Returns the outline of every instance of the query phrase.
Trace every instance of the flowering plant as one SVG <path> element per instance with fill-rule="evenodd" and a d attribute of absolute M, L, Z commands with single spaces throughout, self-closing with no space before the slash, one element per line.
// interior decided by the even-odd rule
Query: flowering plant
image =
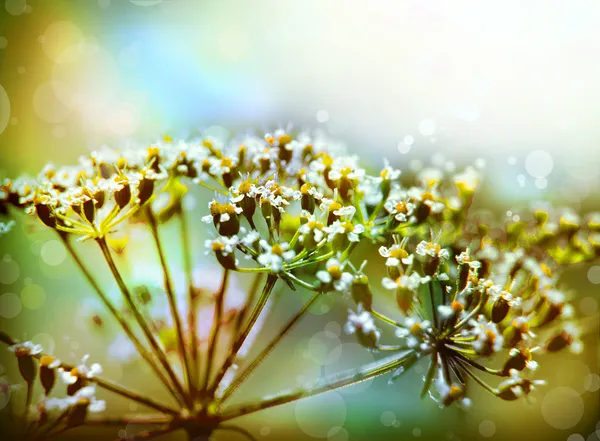
<path fill-rule="evenodd" d="M 144 360 L 172 398 L 167 404 L 103 378 L 101 366 L 85 358 L 77 365 L 64 363 L 29 341 L 20 342 L 2 331 L 0 337 L 13 352 L 26 387 L 25 410 L 16 417 L 16 432 L 24 439 L 42 440 L 86 424 L 139 423 L 151 428 L 126 439 L 147 439 L 177 430 L 185 431 L 192 440 L 207 439 L 214 431 L 229 430 L 254 438 L 247 430 L 235 424 L 236 418 L 383 375 L 398 376 L 422 359 L 430 360 L 422 391 L 443 406 L 470 406 L 469 389 L 475 383 L 502 400 L 516 400 L 530 395 L 544 381 L 534 378 L 539 353 L 582 349 L 579 326 L 558 277 L 559 267 L 600 257 L 600 220 L 598 215 L 577 216 L 569 210 L 536 210 L 528 217 L 503 225 L 479 215 L 472 205 L 481 172 L 470 166 L 460 173 L 430 168 L 402 173 L 386 162 L 378 173 L 370 174 L 340 145 L 320 134 L 276 132 L 260 137 L 249 136 L 226 143 L 210 138 L 187 142 L 166 138 L 145 148 L 103 149 L 84 157 L 73 167 L 46 166 L 36 178 L 5 179 L 0 197 L 3 214 L 29 213 L 56 233 L 102 303 L 124 333 L 116 349 Z M 345 328 L 366 350 L 387 355 L 374 362 L 300 387 L 237 405 L 226 403 L 321 296 L 342 296 L 352 303 Z M 124 278 L 114 255 L 128 252 L 122 234 L 140 226 L 148 229 L 160 263 L 162 287 L 156 291 L 134 286 Z M 250 362 L 243 361 L 267 315 L 269 301 L 277 284 L 287 291 L 309 290 L 312 297 Z M 195 274 L 189 226 L 203 229 L 206 252 L 221 266 L 220 282 L 209 292 L 201 287 Z M 78 242 L 95 241 L 120 290 L 121 302 L 105 293 L 78 251 Z M 106 403 L 94 397 L 97 387 L 118 394 L 157 413 L 141 418 L 101 418 Z M 160 235 L 162 224 L 179 222 L 185 284 L 177 284 Z M 200 188 L 215 194 L 202 219 L 188 216 L 185 200 Z M 255 280 L 236 301 L 228 287 L 235 282 L 233 273 L 249 273 Z M 379 298 L 393 296 L 398 307 L 382 311 Z M 374 265 L 362 258 L 370 247 L 377 251 Z M 379 329 L 390 326 L 395 332 L 388 342 Z M 200 314 L 200 304 L 208 299 L 212 314 Z M 384 277 L 376 277 L 377 267 L 385 267 Z"/>

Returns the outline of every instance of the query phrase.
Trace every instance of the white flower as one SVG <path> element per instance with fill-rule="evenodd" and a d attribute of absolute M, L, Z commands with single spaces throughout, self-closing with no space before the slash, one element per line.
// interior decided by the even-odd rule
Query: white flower
<path fill-rule="evenodd" d="M 348 334 L 361 333 L 365 335 L 373 334 L 378 340 L 380 332 L 376 326 L 373 317 L 368 311 L 363 310 L 362 306 L 359 304 L 357 312 L 348 309 L 348 318 L 343 330 Z"/>
<path fill-rule="evenodd" d="M 486 319 L 484 315 L 479 315 L 478 320 L 470 319 L 469 324 L 472 328 L 469 333 L 477 338 L 472 344 L 473 348 L 479 353 L 485 353 L 490 350 L 493 352 L 498 352 L 502 350 L 503 342 L 503 335 L 500 333 L 496 324 Z"/>
<path fill-rule="evenodd" d="M 412 215 L 416 207 L 414 203 L 408 201 L 389 199 L 385 202 L 384 207 L 389 214 L 393 216 L 399 222 L 407 222 Z"/>
<path fill-rule="evenodd" d="M 323 228 L 328 234 L 328 241 L 332 241 L 337 234 L 343 235 L 347 235 L 348 240 L 351 242 L 358 242 L 360 234 L 364 233 L 365 229 L 364 225 L 360 224 L 354 224 L 350 221 L 346 221 L 342 222 L 336 219 L 330 226 Z"/>
<path fill-rule="evenodd" d="M 205 242 L 205 247 L 207 250 L 205 254 L 209 254 L 212 252 L 219 251 L 224 257 L 234 252 L 235 248 L 239 242 L 239 238 L 235 235 L 230 237 L 220 236 L 212 240 L 208 238 Z"/>
<path fill-rule="evenodd" d="M 95 397 L 96 389 L 95 385 L 91 385 L 79 389 L 74 395 L 61 398 L 57 398 L 55 397 L 46 399 L 44 402 L 45 407 L 49 410 L 56 409 L 63 411 L 76 404 L 82 399 L 88 400 L 87 409 L 89 412 L 96 413 L 104 411 L 106 408 L 106 404 L 104 400 L 97 400 Z"/>
<path fill-rule="evenodd" d="M 270 245 L 266 240 L 261 240 L 260 245 L 264 252 L 258 256 L 257 262 L 265 267 L 269 267 L 274 272 L 280 272 L 283 268 L 283 263 L 291 260 L 295 257 L 295 253 L 293 250 L 289 250 L 289 244 L 284 242 L 285 243 Z"/>
<path fill-rule="evenodd" d="M 477 269 L 481 267 L 481 263 L 478 261 L 473 261 L 471 258 L 469 249 L 468 248 L 463 251 L 460 255 L 456 256 L 456 259 L 459 264 L 465 264 L 469 265 L 469 267 L 473 269 Z"/>
<path fill-rule="evenodd" d="M 41 353 L 43 349 L 41 345 L 32 343 L 31 341 L 24 341 L 26 342 L 18 343 L 8 347 L 8 350 L 17 354 L 24 355 L 36 355 Z"/>
<path fill-rule="evenodd" d="M 324 284 L 333 284 L 334 289 L 337 291 L 344 292 L 349 289 L 355 277 L 351 273 L 343 271 L 343 266 L 336 258 L 330 258 L 326 264 L 326 270 L 319 270 L 316 275 L 319 280 Z"/>
<path fill-rule="evenodd" d="M 392 266 L 390 267 L 398 266 L 401 262 L 406 265 L 412 264 L 414 256 L 407 253 L 402 246 L 398 244 L 394 244 L 392 247 L 388 248 L 384 246 L 381 246 L 378 251 L 381 256 L 386 258 L 386 266 Z"/>
<path fill-rule="evenodd" d="M 431 280 L 430 276 L 421 277 L 418 273 L 414 272 L 409 275 L 402 275 L 395 280 L 385 276 L 382 280 L 383 287 L 390 290 L 394 290 L 398 288 L 406 288 L 412 291 L 416 291 L 422 283 L 423 284 L 427 283 Z"/>
<path fill-rule="evenodd" d="M 428 242 L 423 240 L 418 244 L 416 249 L 416 253 L 421 256 L 426 256 L 437 257 L 442 260 L 446 260 L 449 258 L 449 254 L 448 250 L 441 248 L 439 244 L 432 242 Z"/>
<path fill-rule="evenodd" d="M 98 363 L 94 363 L 90 366 L 87 365 L 87 361 L 89 360 L 89 354 L 83 356 L 81 362 L 77 367 L 70 371 L 61 368 L 58 370 L 61 378 L 64 383 L 68 385 L 73 384 L 81 377 L 89 379 L 101 374 L 103 371 L 102 366 Z"/>

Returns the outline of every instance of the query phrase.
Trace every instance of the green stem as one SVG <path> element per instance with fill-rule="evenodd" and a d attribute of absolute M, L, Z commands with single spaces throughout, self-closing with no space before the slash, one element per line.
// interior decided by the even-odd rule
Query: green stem
<path fill-rule="evenodd" d="M 339 374 L 329 376 L 319 381 L 316 386 L 309 388 L 300 388 L 295 390 L 282 392 L 274 397 L 260 402 L 254 402 L 250 404 L 246 404 L 228 409 L 219 416 L 220 421 L 226 421 L 235 418 L 253 413 L 265 409 L 278 406 L 323 393 L 349 386 L 384 374 L 400 367 L 413 357 L 413 351 L 411 350 L 403 353 L 400 357 L 396 355 L 388 357 L 370 364 L 361 369 L 352 369 Z"/>
<path fill-rule="evenodd" d="M 190 246 L 190 237 L 187 218 L 184 210 L 180 203 L 179 212 L 181 241 L 182 245 L 183 262 L 188 292 L 188 327 L 190 338 L 190 354 L 191 362 L 190 371 L 190 376 L 193 381 L 190 384 L 194 386 L 191 391 L 193 399 L 197 393 L 195 382 L 199 375 L 199 368 L 200 364 L 199 359 L 198 348 L 199 344 L 197 332 L 196 317 L 196 299 L 193 282 L 193 271 L 192 256 Z"/>
<path fill-rule="evenodd" d="M 425 380 L 421 394 L 422 399 L 428 392 L 434 377 L 437 366 L 438 361 L 437 360 L 438 355 L 437 352 L 433 352 L 431 358 L 427 374 L 426 375 Z"/>
<path fill-rule="evenodd" d="M 180 315 L 177 308 L 176 297 L 173 288 L 172 281 L 164 250 L 159 235 L 157 222 L 150 204 L 146 205 L 146 212 L 149 225 L 159 257 L 160 263 L 162 268 L 165 288 L 172 317 L 175 325 L 176 335 L 178 343 L 178 349 L 181 360 L 186 383 L 190 392 L 194 391 L 194 385 L 191 376 L 190 368 L 185 344 L 183 334 L 183 328 Z M 191 404 L 189 398 L 187 404 Z"/>
<path fill-rule="evenodd" d="M 438 321 L 436 305 L 435 298 L 433 283 L 434 282 L 429 282 L 428 286 L 432 312 L 432 317 L 434 326 L 437 327 L 440 325 Z"/>
<path fill-rule="evenodd" d="M 60 236 L 67 250 L 80 270 L 81 270 L 88 282 L 106 307 L 117 321 L 127 336 L 134 345 L 141 356 L 148 364 L 176 401 L 180 401 L 171 384 L 164 374 L 156 364 L 151 354 L 142 344 L 136 336 L 121 314 L 104 293 L 83 262 L 80 257 L 76 252 L 68 238 L 61 234 Z"/>
<path fill-rule="evenodd" d="M 137 323 L 141 329 L 162 366 L 171 380 L 182 402 L 187 403 L 186 395 L 178 379 L 168 361 L 163 351 L 158 344 L 142 315 L 136 305 L 131 294 L 120 273 L 116 265 L 106 242 L 105 238 L 98 238 L 97 241 L 113 275 L 129 307 L 132 312 Z"/>
<path fill-rule="evenodd" d="M 279 333 L 256 358 L 242 373 L 238 375 L 229 387 L 228 387 L 220 398 L 221 404 L 243 383 L 260 364 L 302 317 L 320 296 L 323 292 L 315 292 L 298 313 L 296 313 Z"/>
<path fill-rule="evenodd" d="M 201 390 L 205 391 L 207 390 L 211 374 L 214 357 L 215 352 L 222 320 L 224 299 L 228 281 L 229 270 L 225 269 L 223 273 L 221 284 L 216 296 L 215 301 L 214 315 L 208 346 L 206 369 L 203 384 Z"/>
<path fill-rule="evenodd" d="M 210 393 L 213 394 L 228 370 L 234 362 L 237 355 L 265 306 L 268 300 L 277 280 L 277 276 L 269 273 L 267 280 L 247 323 L 242 332 L 237 338 L 234 343 L 231 350 L 216 376 L 216 377 L 210 389 Z"/>
<path fill-rule="evenodd" d="M 404 328 L 405 326 L 398 322 L 374 310 L 370 310 L 371 314 L 375 317 L 391 325 Z"/>
<path fill-rule="evenodd" d="M 252 284 L 249 290 L 247 298 L 243 307 L 240 311 L 236 320 L 234 332 L 234 338 L 239 335 L 242 326 L 246 318 L 246 315 L 250 305 L 253 303 L 256 296 L 258 292 L 259 287 L 262 280 L 262 273 L 257 273 L 254 277 Z"/>

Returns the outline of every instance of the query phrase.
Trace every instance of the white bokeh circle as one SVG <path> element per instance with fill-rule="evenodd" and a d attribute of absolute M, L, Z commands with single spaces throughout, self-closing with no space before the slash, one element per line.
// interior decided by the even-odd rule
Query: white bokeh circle
<path fill-rule="evenodd" d="M 60 241 L 52 239 L 46 242 L 42 245 L 40 252 L 41 257 L 43 261 L 47 264 L 51 266 L 55 266 L 59 265 L 65 261 L 66 255 L 66 251 L 64 245 Z"/>
<path fill-rule="evenodd" d="M 538 179 L 545 178 L 552 172 L 554 166 L 554 162 L 552 156 L 547 152 L 543 150 L 534 150 L 527 155 L 525 159 L 525 168 L 529 175 L 533 177 Z"/>
<path fill-rule="evenodd" d="M 9 319 L 16 317 L 22 310 L 22 306 L 20 298 L 16 295 L 12 293 L 5 293 L 0 296 L 0 316 L 4 318 Z"/>
<path fill-rule="evenodd" d="M 306 434 L 315 438 L 326 438 L 332 436 L 332 428 L 341 427 L 344 423 L 346 419 L 346 405 L 342 396 L 335 392 L 329 392 L 318 397 L 297 401 L 295 408 L 295 415 L 296 421 L 300 429 Z"/>
<path fill-rule="evenodd" d="M 584 403 L 578 392 L 569 387 L 557 387 L 547 393 L 542 402 L 541 409 L 544 420 L 553 428 L 563 430 L 569 429 L 578 424 L 584 414 Z"/>

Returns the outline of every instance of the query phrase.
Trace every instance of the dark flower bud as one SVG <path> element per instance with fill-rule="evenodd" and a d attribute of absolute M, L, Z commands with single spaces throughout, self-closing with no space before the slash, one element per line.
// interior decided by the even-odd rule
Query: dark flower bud
<path fill-rule="evenodd" d="M 440 259 L 439 256 L 431 256 L 427 255 L 426 258 L 425 262 L 423 264 L 423 270 L 425 275 L 432 276 L 437 272 L 440 263 Z"/>
<path fill-rule="evenodd" d="M 46 225 L 52 228 L 56 228 L 57 223 L 56 218 L 51 209 L 47 204 L 37 203 L 35 206 L 36 212 L 40 220 Z"/>
<path fill-rule="evenodd" d="M 469 277 L 470 268 L 468 264 L 461 264 L 460 266 L 459 264 L 458 279 L 458 291 L 461 291 L 466 287 Z"/>
<path fill-rule="evenodd" d="M 35 380 L 36 374 L 36 369 L 34 359 L 30 354 L 27 349 L 20 350 L 18 347 L 15 351 L 15 355 L 17 356 L 18 366 L 21 375 L 26 382 L 30 384 Z"/>
<path fill-rule="evenodd" d="M 138 202 L 140 206 L 147 202 L 152 195 L 154 190 L 155 183 L 154 179 L 146 178 L 148 177 L 143 177 L 139 183 L 138 190 Z"/>
<path fill-rule="evenodd" d="M 501 294 L 494 302 L 491 309 L 491 318 L 494 323 L 500 323 L 508 314 L 511 308 L 508 300 Z"/>
<path fill-rule="evenodd" d="M 67 395 L 72 396 L 73 396 L 81 389 L 85 386 L 85 382 L 83 378 L 79 376 L 78 370 L 75 367 L 71 372 L 71 376 L 76 376 L 77 378 L 75 382 L 67 386 Z"/>
<path fill-rule="evenodd" d="M 367 311 L 371 311 L 373 294 L 369 286 L 369 282 L 367 276 L 362 274 L 354 277 L 351 289 L 351 294 L 354 301 L 358 304 L 362 304 L 363 308 Z"/>
<path fill-rule="evenodd" d="M 221 243 L 216 241 L 212 243 L 212 249 L 215 254 L 218 261 L 225 269 L 234 270 L 236 269 L 236 261 L 234 253 L 230 253 L 226 254 L 224 252 L 224 245 Z"/>
<path fill-rule="evenodd" d="M 522 371 L 526 368 L 528 364 L 531 360 L 531 353 L 526 350 L 512 350 L 509 358 L 506 362 L 502 370 L 502 375 L 507 377 L 510 376 L 510 370 Z"/>
<path fill-rule="evenodd" d="M 106 199 L 105 192 L 101 190 L 100 190 L 95 193 L 94 192 L 93 198 L 95 202 L 96 209 L 100 209 L 102 208 L 104 204 Z"/>
<path fill-rule="evenodd" d="M 129 183 L 127 179 L 123 178 L 117 182 L 123 186 L 114 192 L 115 203 L 122 209 L 130 202 L 131 198 L 131 189 Z"/>
<path fill-rule="evenodd" d="M 292 150 L 285 147 L 293 140 L 290 135 L 285 134 L 278 138 L 279 148 L 279 157 L 280 161 L 285 162 L 289 162 L 292 157 Z"/>
<path fill-rule="evenodd" d="M 557 352 L 569 346 L 573 343 L 574 339 L 573 335 L 564 330 L 561 333 L 550 338 L 546 344 L 545 349 L 550 352 Z"/>
<path fill-rule="evenodd" d="M 40 360 L 40 380 L 41 384 L 44 389 L 46 395 L 48 395 L 52 389 L 55 383 L 56 379 L 56 372 L 54 364 L 57 361 L 52 357 L 47 355 L 43 355 Z"/>
<path fill-rule="evenodd" d="M 95 202 L 93 198 L 89 198 L 81 204 L 82 206 L 82 210 L 84 217 L 89 221 L 87 222 L 93 223 L 95 218 Z"/>
<path fill-rule="evenodd" d="M 78 426 L 83 424 L 87 415 L 87 411 L 90 404 L 90 400 L 82 396 L 71 408 L 68 414 L 66 422 L 66 426 L 73 427 Z"/>
<path fill-rule="evenodd" d="M 301 186 L 300 190 L 302 195 L 301 198 L 301 205 L 302 209 L 312 214 L 316 208 L 316 204 L 314 196 L 310 192 L 312 185 L 306 183 Z"/>

